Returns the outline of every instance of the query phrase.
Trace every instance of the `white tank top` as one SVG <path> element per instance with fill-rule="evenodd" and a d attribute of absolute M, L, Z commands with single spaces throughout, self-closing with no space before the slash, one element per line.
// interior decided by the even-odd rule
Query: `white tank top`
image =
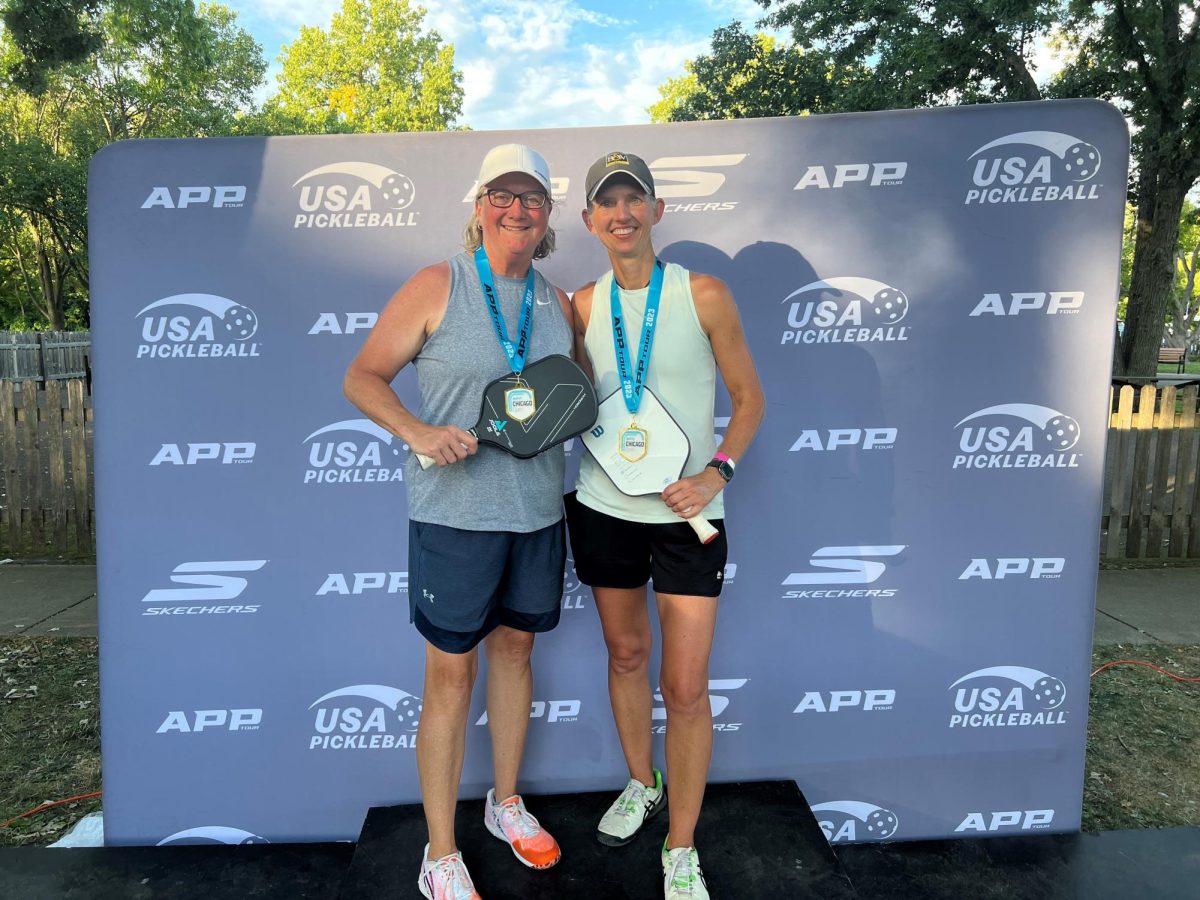
<path fill-rule="evenodd" d="M 699 322 L 692 295 L 688 270 L 669 262 L 665 268 L 659 311 L 646 382 L 688 437 L 691 450 L 682 476 L 699 474 L 711 459 L 717 447 L 713 427 L 716 367 L 711 345 Z M 628 496 L 617 490 L 589 452 L 583 452 L 577 483 L 578 499 L 584 505 L 617 518 L 646 523 L 676 523 L 684 521 L 667 508 L 660 495 Z M 615 357 L 610 307 L 610 287 L 613 276 L 611 270 L 596 281 L 584 344 L 592 366 L 598 398 L 602 400 L 621 387 Z M 648 288 L 619 292 L 633 353 L 639 345 Z M 706 519 L 723 518 L 723 493 L 719 493 L 702 511 Z"/>

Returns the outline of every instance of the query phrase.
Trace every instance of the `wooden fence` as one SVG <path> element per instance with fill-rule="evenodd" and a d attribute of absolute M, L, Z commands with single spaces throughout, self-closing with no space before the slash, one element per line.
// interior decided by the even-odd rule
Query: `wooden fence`
<path fill-rule="evenodd" d="M 16 332 L 0 331 L 0 380 L 43 381 L 90 377 L 90 332 Z"/>
<path fill-rule="evenodd" d="M 1101 555 L 1107 558 L 1200 558 L 1200 463 L 1196 457 L 1200 447 L 1200 417 L 1197 410 L 1199 387 L 1193 383 L 1185 387 L 1126 386 L 1112 388 L 1104 492 Z"/>
<path fill-rule="evenodd" d="M 88 384 L 83 378 L 43 382 L 0 380 L 0 557 L 50 558 L 57 556 L 82 557 L 93 556 L 92 409 Z M 1113 389 L 1104 486 L 1101 555 L 1108 558 L 1200 558 L 1200 388 L 1194 384 L 1182 389 L 1126 386 Z"/>
<path fill-rule="evenodd" d="M 46 380 L 45 382 L 0 380 L 0 557 L 54 558 L 94 556 L 92 453 L 92 413 L 90 393 L 85 379 Z"/>

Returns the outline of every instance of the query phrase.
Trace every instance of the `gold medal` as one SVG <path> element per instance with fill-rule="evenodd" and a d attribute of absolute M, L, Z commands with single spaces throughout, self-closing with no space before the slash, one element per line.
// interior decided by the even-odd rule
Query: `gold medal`
<path fill-rule="evenodd" d="M 648 434 L 646 430 L 638 427 L 636 421 L 631 421 L 630 425 L 620 432 L 618 440 L 618 454 L 628 462 L 635 463 L 644 458 L 648 451 Z"/>
<path fill-rule="evenodd" d="M 505 410 L 509 418 L 522 423 L 533 417 L 536 411 L 536 403 L 535 394 L 532 388 L 518 382 L 518 386 L 505 391 Z"/>

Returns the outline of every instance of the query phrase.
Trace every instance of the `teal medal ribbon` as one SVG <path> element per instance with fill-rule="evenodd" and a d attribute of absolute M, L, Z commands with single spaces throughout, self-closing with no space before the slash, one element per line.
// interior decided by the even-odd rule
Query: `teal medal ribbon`
<path fill-rule="evenodd" d="M 636 462 L 645 457 L 648 450 L 648 432 L 637 424 L 636 417 L 645 384 L 661 298 L 664 263 L 656 257 L 650 278 L 636 364 L 636 368 L 631 366 L 627 335 L 619 293 L 620 289 L 614 271 L 610 288 L 610 309 L 617 368 L 625 404 L 632 417 L 629 426 L 621 431 L 618 438 L 618 453 L 627 461 Z"/>
<path fill-rule="evenodd" d="M 516 386 L 505 392 L 506 415 L 520 423 L 532 418 L 536 410 L 536 398 L 532 388 L 520 381 L 531 341 L 532 316 L 534 304 L 535 274 L 531 264 L 527 277 L 518 325 L 517 340 L 515 344 L 509 337 L 500 307 L 490 264 L 482 244 L 475 252 L 474 258 L 489 314 L 498 339 L 515 379 Z"/>

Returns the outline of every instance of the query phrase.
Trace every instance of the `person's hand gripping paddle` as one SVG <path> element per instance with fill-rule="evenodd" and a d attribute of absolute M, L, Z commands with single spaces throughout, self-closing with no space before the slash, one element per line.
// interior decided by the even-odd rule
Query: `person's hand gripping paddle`
<path fill-rule="evenodd" d="M 617 489 L 630 496 L 658 494 L 680 478 L 690 452 L 690 443 L 686 435 L 660 401 L 645 385 L 663 281 L 663 264 L 656 259 L 651 275 L 636 368 L 631 368 L 616 276 L 612 276 L 610 302 L 617 367 L 622 386 L 602 402 L 599 408 L 596 426 L 582 435 L 584 444 Z M 701 514 L 685 518 L 703 544 L 717 538 L 718 532 Z"/>
<path fill-rule="evenodd" d="M 551 355 L 525 367 L 520 375 L 510 374 L 492 381 L 484 390 L 478 421 L 468 431 L 482 443 L 491 444 L 519 458 L 530 458 L 591 428 L 596 420 L 597 399 L 589 378 L 575 362 L 563 355 Z M 424 469 L 436 463 L 431 457 L 415 454 Z"/>

